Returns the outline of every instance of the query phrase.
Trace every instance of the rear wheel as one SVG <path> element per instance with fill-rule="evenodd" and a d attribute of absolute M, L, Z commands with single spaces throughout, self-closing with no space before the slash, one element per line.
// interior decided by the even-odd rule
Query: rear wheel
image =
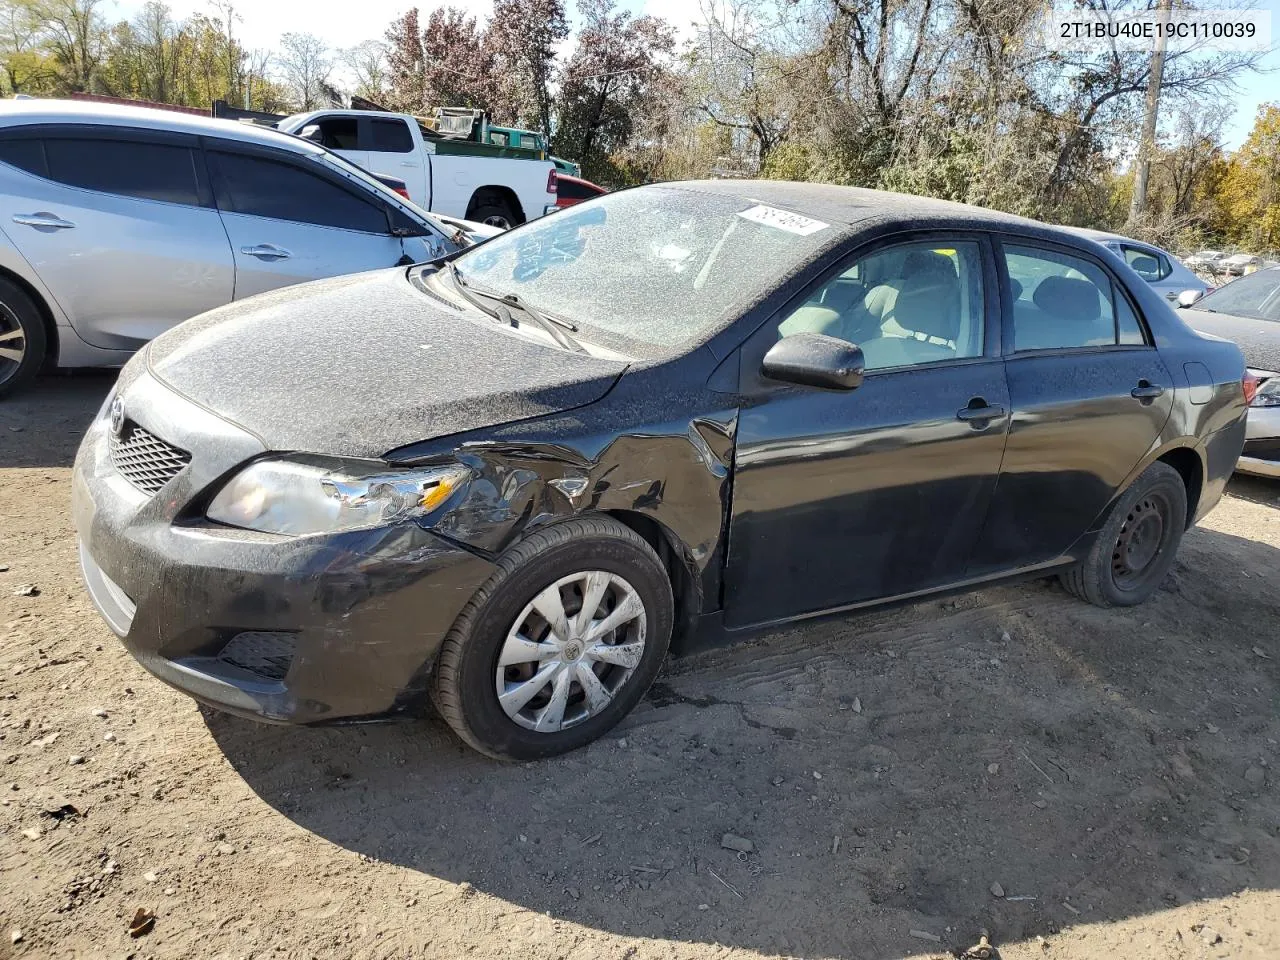
<path fill-rule="evenodd" d="M 463 740 L 482 752 L 501 759 L 529 760 L 558 754 L 585 745 L 608 731 L 637 703 L 657 674 L 668 648 L 673 622 L 673 596 L 665 568 L 649 544 L 628 528 L 607 517 L 576 519 L 536 532 L 500 558 L 495 572 L 467 605 L 443 643 L 431 690 L 438 711 Z"/>
<path fill-rule="evenodd" d="M 43 363 L 47 349 L 46 331 L 40 312 L 29 296 L 20 287 L 0 277 L 0 398 L 17 390 L 34 378 Z"/>
<path fill-rule="evenodd" d="M 500 197 L 486 195 L 477 199 L 476 205 L 468 218 L 485 224 L 507 230 L 520 222 L 516 213 L 508 201 Z"/>
<path fill-rule="evenodd" d="M 1186 525 L 1187 501 L 1185 485 L 1177 470 L 1165 463 L 1156 462 L 1146 469 L 1117 501 L 1085 559 L 1059 577 L 1067 590 L 1082 599 L 1101 607 L 1135 605 L 1149 598 L 1172 567 Z"/>

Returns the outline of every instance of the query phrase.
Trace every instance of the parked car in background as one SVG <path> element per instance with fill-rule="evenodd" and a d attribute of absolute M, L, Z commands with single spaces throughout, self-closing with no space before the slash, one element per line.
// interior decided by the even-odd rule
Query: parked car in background
<path fill-rule="evenodd" d="M 1173 255 L 1159 247 L 1108 232 L 1082 228 L 1066 228 L 1102 244 L 1125 260 L 1136 273 L 1172 304 L 1176 304 L 1183 291 L 1196 290 L 1203 293 L 1213 288 L 1199 278 Z"/>
<path fill-rule="evenodd" d="M 256 293 L 299 282 L 433 258 L 459 248 L 457 227 L 446 227 L 372 177 L 321 147 L 269 129 L 172 112 L 89 103 L 34 99 L 0 104 L 0 395 L 19 387 L 47 362 L 62 367 L 119 365 L 148 340 L 191 316 Z"/>
<path fill-rule="evenodd" d="M 583 201 L 606 193 L 606 189 L 589 181 L 573 176 L 560 174 L 557 179 L 557 195 L 556 206 L 561 209 L 575 205 Z"/>
<path fill-rule="evenodd" d="M 963 205 L 829 185 L 724 180 L 647 186 L 608 194 L 427 265 L 333 280 L 210 314 L 163 335 L 130 364 L 82 443 L 73 473 L 73 508 L 87 587 L 104 618 L 148 671 L 205 702 L 242 715 L 304 724 L 406 711 L 428 686 L 441 715 L 466 742 L 493 756 L 526 760 L 572 750 L 604 734 L 640 700 L 673 644 L 685 646 L 696 632 L 725 639 L 803 619 L 1005 579 L 1058 574 L 1073 594 L 1102 607 L 1146 600 L 1170 570 L 1184 530 L 1217 504 L 1244 441 L 1244 363 L 1235 344 L 1199 336 L 1110 252 L 1065 230 Z"/>
<path fill-rule="evenodd" d="M 1221 268 L 1221 263 L 1227 256 L 1226 252 L 1210 249 L 1206 249 L 1197 252 L 1185 258 L 1183 262 L 1190 270 L 1200 270 L 1214 272 Z"/>
<path fill-rule="evenodd" d="M 411 198 L 427 210 L 505 228 L 538 218 L 555 207 L 557 170 L 543 151 L 523 151 L 512 157 L 511 150 L 467 138 L 446 136 L 429 129 L 411 115 L 357 110 L 323 110 L 289 116 L 278 122 L 277 129 L 311 139 L 372 173 L 389 175 L 404 179 Z"/>
<path fill-rule="evenodd" d="M 1239 276 L 1252 272 L 1263 265 L 1263 259 L 1258 256 L 1246 254 L 1236 254 L 1220 260 L 1220 269 L 1225 273 L 1232 276 Z"/>
<path fill-rule="evenodd" d="M 1280 266 L 1265 268 L 1236 280 L 1193 303 L 1189 296 L 1187 306 L 1180 314 L 1195 330 L 1232 340 L 1240 347 L 1255 383 L 1256 392 L 1250 400 L 1245 444 L 1237 468 L 1240 472 L 1280 479 Z"/>

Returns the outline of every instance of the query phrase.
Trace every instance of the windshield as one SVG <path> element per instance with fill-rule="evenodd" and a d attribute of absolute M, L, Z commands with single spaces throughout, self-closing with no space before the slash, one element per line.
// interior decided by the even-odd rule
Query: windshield
<path fill-rule="evenodd" d="M 547 313 L 584 328 L 579 338 L 595 339 L 622 350 L 648 355 L 673 353 L 711 337 L 836 236 L 837 227 L 751 200 L 676 187 L 650 186 L 609 194 L 543 218 L 493 239 L 455 261 L 461 275 L 472 287 L 499 294 L 513 294 Z"/>
<path fill-rule="evenodd" d="M 1236 280 L 1203 297 L 1193 305 L 1193 309 L 1259 319 L 1280 320 L 1280 269 L 1274 268 L 1253 273 Z"/>

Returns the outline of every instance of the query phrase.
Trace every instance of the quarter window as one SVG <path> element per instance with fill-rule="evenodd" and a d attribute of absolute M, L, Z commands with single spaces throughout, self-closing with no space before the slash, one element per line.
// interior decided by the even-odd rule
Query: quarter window
<path fill-rule="evenodd" d="M 43 143 L 39 138 L 0 140 L 0 161 L 11 165 L 41 177 L 48 177 L 47 165 L 45 159 Z"/>
<path fill-rule="evenodd" d="M 43 142 L 46 166 L 43 174 L 49 179 L 75 187 L 111 194 L 181 204 L 198 205 L 199 199 L 193 154 L 190 148 L 178 145 L 147 142 L 77 137 L 48 137 Z M 34 161 L 34 155 L 26 148 L 28 161 Z"/>
<path fill-rule="evenodd" d="M 414 143 L 409 129 L 406 123 L 400 120 L 372 119 L 370 123 L 371 144 L 365 149 L 376 152 L 411 153 L 414 149 Z"/>
<path fill-rule="evenodd" d="M 1139 344 L 1145 343 L 1140 322 L 1124 294 L 1116 290 L 1111 278 L 1100 266 L 1083 258 L 1038 248 L 1004 245 L 1004 252 L 1013 302 L 1014 348 L 1019 351 Z"/>
<path fill-rule="evenodd" d="M 384 209 L 355 195 L 346 189 L 297 165 L 244 154 L 215 152 L 211 154 L 219 173 L 215 185 L 219 207 L 225 211 L 274 219 L 314 224 L 370 233 L 389 233 L 388 222 Z"/>
<path fill-rule="evenodd" d="M 975 241 L 900 244 L 860 257 L 840 274 L 827 282 L 779 324 L 780 338 L 803 332 L 821 333 L 855 343 L 862 349 L 867 370 L 920 365 L 983 355 L 983 302 L 981 252 Z"/>

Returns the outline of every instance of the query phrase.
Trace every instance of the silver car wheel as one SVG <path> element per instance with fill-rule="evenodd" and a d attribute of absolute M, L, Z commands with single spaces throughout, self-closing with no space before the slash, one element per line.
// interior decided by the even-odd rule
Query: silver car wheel
<path fill-rule="evenodd" d="M 516 724 L 536 732 L 554 733 L 583 722 L 605 709 L 640 664 L 645 646 L 647 619 L 644 604 L 634 587 L 622 577 L 605 571 L 589 570 L 563 577 L 543 590 L 526 605 L 509 630 L 496 666 L 496 691 L 501 708 Z"/>
<path fill-rule="evenodd" d="M 7 380 L 16 373 L 26 355 L 26 335 L 16 315 L 6 304 L 0 302 L 0 382 Z"/>

